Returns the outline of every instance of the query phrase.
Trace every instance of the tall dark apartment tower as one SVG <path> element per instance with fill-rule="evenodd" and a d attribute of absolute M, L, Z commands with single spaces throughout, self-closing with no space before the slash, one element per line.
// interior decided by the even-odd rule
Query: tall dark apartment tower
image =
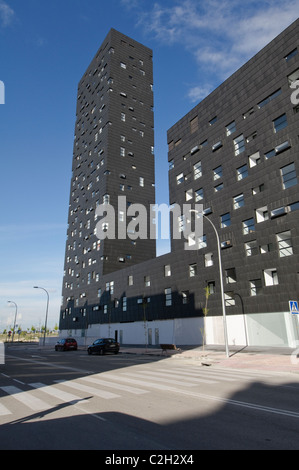
<path fill-rule="evenodd" d="M 134 239 L 134 234 L 126 235 L 125 239 L 118 239 L 118 221 L 126 219 L 126 227 L 132 218 L 126 217 L 128 207 L 135 203 L 141 204 L 147 208 L 155 203 L 153 91 L 153 77 L 152 50 L 113 29 L 111 29 L 78 85 L 78 91 L 70 197 L 63 291 L 63 305 L 64 309 L 74 299 L 84 299 L 92 280 L 99 280 L 104 275 L 155 257 L 156 253 L 155 240 Z M 115 210 L 115 239 L 112 239 L 111 226 L 108 230 L 109 238 L 100 240 L 96 235 L 96 225 L 105 218 L 97 217 L 96 209 L 103 204 L 110 204 Z M 118 203 L 118 196 L 123 196 L 120 209 Z M 89 301 L 93 296 L 93 292 L 89 293 Z"/>

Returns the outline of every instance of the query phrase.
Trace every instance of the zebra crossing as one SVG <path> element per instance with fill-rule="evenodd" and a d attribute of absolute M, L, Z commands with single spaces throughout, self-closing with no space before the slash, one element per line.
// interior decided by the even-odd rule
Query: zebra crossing
<path fill-rule="evenodd" d="M 34 412 L 42 412 L 64 403 L 71 405 L 87 402 L 90 398 L 95 397 L 104 400 L 120 399 L 125 396 L 140 396 L 148 394 L 154 391 L 169 392 L 181 392 L 205 385 L 217 386 L 218 383 L 228 382 L 226 383 L 254 380 L 264 380 L 265 373 L 212 368 L 210 369 L 190 365 L 186 367 L 179 366 L 168 369 L 159 366 L 154 369 L 146 367 L 142 368 L 131 368 L 110 372 L 106 372 L 85 376 L 71 380 L 57 380 L 50 385 L 39 382 L 25 384 L 21 383 L 14 385 L 0 386 L 0 418 L 13 414 L 15 407 L 7 398 L 22 404 L 24 408 Z"/>

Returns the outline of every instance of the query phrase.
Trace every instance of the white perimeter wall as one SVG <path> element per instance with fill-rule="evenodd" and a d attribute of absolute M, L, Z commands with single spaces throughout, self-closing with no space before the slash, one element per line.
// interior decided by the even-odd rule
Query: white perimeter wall
<path fill-rule="evenodd" d="M 89 326 L 88 330 L 67 330 L 59 332 L 61 337 L 72 336 L 76 337 L 79 345 L 88 345 L 98 338 L 103 337 L 114 337 L 117 333 L 117 338 L 120 343 L 126 345 L 149 345 L 158 346 L 162 343 L 169 343 L 179 345 L 202 345 L 203 323 L 203 318 L 180 318 L 176 319 L 145 322 L 122 323 L 107 325 L 94 324 Z M 275 312 L 265 314 L 227 315 L 226 319 L 229 345 L 237 345 L 285 347 L 297 347 L 299 343 L 299 326 L 298 315 L 292 315 L 288 312 Z M 206 338 L 206 344 L 215 345 L 224 345 L 224 338 L 223 317 L 208 317 L 205 322 Z"/>

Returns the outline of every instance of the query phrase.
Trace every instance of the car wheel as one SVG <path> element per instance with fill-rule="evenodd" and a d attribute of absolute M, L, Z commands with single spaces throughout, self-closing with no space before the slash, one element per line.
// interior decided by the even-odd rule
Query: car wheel
<path fill-rule="evenodd" d="M 87 351 L 89 356 L 90 354 L 91 356 L 92 352 L 89 348 Z"/>

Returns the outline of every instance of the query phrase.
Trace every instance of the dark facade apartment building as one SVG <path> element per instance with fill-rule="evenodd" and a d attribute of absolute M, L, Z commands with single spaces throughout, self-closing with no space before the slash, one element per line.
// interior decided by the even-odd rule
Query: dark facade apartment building
<path fill-rule="evenodd" d="M 76 272 L 77 278 L 68 277 L 68 284 L 77 285 L 89 280 L 85 273 L 91 272 L 91 279 L 127 266 L 138 263 L 155 256 L 155 242 L 138 239 L 134 244 L 128 236 L 120 240 L 109 238 L 95 242 L 96 208 L 103 203 L 118 208 L 118 196 L 126 197 L 126 205 L 137 203 L 148 205 L 155 202 L 154 173 L 153 69 L 152 62 L 152 51 L 144 46 L 112 29 L 109 33 L 80 82 L 78 88 L 77 107 L 71 188 L 68 238 L 66 254 L 66 266 L 69 273 Z M 118 217 L 116 217 L 114 232 L 118 233 Z"/>
<path fill-rule="evenodd" d="M 150 50 L 112 30 L 79 85 L 78 105 L 69 222 L 60 328 L 84 336 L 115 336 L 126 344 L 173 342 L 180 344 L 201 344 L 204 321 L 207 342 L 211 344 L 224 343 L 217 240 L 213 227 L 206 219 L 210 219 L 219 235 L 229 344 L 294 345 L 298 339 L 298 316 L 289 313 L 289 301 L 299 298 L 299 170 L 298 93 L 294 92 L 299 75 L 299 20 L 297 20 L 179 121 L 168 131 L 169 191 L 170 205 L 203 204 L 203 233 L 194 240 L 196 249 L 186 250 L 184 237 L 171 240 L 171 253 L 155 258 L 155 240 L 98 240 L 94 232 L 96 201 L 108 200 L 114 205 L 117 197 L 125 192 L 130 202 L 142 203 L 147 207 L 154 202 L 152 55 Z M 183 229 L 189 215 L 171 216 L 171 221 Z M 206 305 L 206 286 L 209 290 L 208 315 L 204 320 L 203 310 Z"/>

